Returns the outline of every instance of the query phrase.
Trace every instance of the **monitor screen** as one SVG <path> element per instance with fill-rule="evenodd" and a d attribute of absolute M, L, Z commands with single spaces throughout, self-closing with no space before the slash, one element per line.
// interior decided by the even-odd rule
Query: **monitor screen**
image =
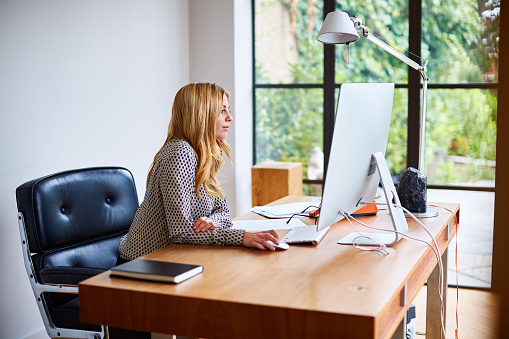
<path fill-rule="evenodd" d="M 364 206 L 360 202 L 370 203 L 374 200 L 380 180 L 379 170 L 372 154 L 379 152 L 385 155 L 389 132 L 393 104 L 394 88 L 394 83 L 346 83 L 341 85 L 337 105 L 335 123 L 328 165 L 324 185 L 319 219 L 317 229 L 321 230 L 335 223 L 344 217 L 338 213 L 341 209 L 351 214 Z M 389 235 L 394 239 L 394 234 Z M 390 184 L 394 187 L 391 180 Z"/>

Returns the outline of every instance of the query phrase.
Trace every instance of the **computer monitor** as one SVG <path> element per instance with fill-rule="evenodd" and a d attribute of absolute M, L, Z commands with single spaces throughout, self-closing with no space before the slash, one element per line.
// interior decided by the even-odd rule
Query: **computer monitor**
<path fill-rule="evenodd" d="M 341 85 L 337 105 L 336 116 L 332 142 L 324 185 L 319 219 L 316 229 L 321 230 L 344 218 L 339 212 L 342 210 L 348 213 L 352 213 L 363 207 L 363 203 L 371 203 L 375 198 L 378 186 L 381 179 L 393 225 L 393 230 L 403 233 L 407 233 L 408 227 L 403 211 L 395 207 L 400 202 L 384 157 L 388 140 L 394 93 L 394 83 L 346 83 Z M 398 233 L 390 232 L 366 233 L 366 237 L 361 236 L 357 233 L 353 232 L 338 242 L 344 244 L 375 245 L 383 244 L 390 246 L 396 243 L 401 237 Z"/>

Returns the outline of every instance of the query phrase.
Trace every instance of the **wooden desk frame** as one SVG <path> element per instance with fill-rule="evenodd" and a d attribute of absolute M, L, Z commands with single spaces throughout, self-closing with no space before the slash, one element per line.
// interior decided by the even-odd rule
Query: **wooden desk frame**
<path fill-rule="evenodd" d="M 345 220 L 334 225 L 318 246 L 292 245 L 289 250 L 276 252 L 260 251 L 234 246 L 172 245 L 146 256 L 146 259 L 170 261 L 204 265 L 204 273 L 178 285 L 113 278 L 106 272 L 80 283 L 80 318 L 82 322 L 143 331 L 195 337 L 220 338 L 375 338 L 405 337 L 406 311 L 425 282 L 428 281 L 427 328 L 427 339 L 440 338 L 440 303 L 438 293 L 438 271 L 435 254 L 427 245 L 405 238 L 389 249 L 389 255 L 385 256 L 377 252 L 365 252 L 350 246 L 337 244 L 337 240 L 352 230 Z M 456 231 L 455 217 L 459 215 L 459 204 L 440 204 L 454 213 L 441 209 L 437 218 L 420 219 L 435 237 L 440 249 L 445 273 L 447 269 L 447 248 Z M 376 217 L 363 217 L 363 221 L 371 225 L 391 227 L 390 218 L 386 211 L 380 211 Z M 409 235 L 429 241 L 429 236 L 414 220 L 409 219 Z M 305 201 L 310 197 L 286 197 L 274 203 Z M 238 219 L 263 218 L 249 212 Z M 444 273 L 444 287 L 447 280 Z"/>

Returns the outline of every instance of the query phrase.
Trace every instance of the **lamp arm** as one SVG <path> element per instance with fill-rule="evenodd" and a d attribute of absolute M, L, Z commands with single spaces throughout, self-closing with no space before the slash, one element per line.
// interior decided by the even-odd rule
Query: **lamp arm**
<path fill-rule="evenodd" d="M 423 80 L 423 94 L 420 121 L 420 142 L 419 153 L 418 170 L 422 172 L 424 169 L 424 159 L 425 139 L 426 107 L 427 85 L 428 79 L 426 72 L 427 60 L 423 67 L 417 63 L 376 37 L 369 33 L 369 30 L 363 24 L 362 20 L 355 16 L 350 18 L 354 25 L 354 29 L 362 28 L 363 32 L 363 36 L 375 44 L 402 61 L 419 72 Z"/>
<path fill-rule="evenodd" d="M 420 139 L 419 155 L 418 166 L 418 170 L 422 172 L 424 171 L 424 161 L 425 139 L 426 117 L 426 109 L 427 83 L 429 79 L 426 74 L 426 70 L 427 60 L 424 66 L 421 66 L 417 63 L 393 48 L 384 42 L 377 38 L 371 34 L 364 28 L 363 34 L 366 38 L 402 61 L 419 72 L 423 80 L 423 94 L 420 121 L 419 137 Z"/>
<path fill-rule="evenodd" d="M 407 64 L 408 65 L 418 71 L 422 71 L 423 67 L 403 54 L 398 51 L 387 44 L 370 33 L 366 31 L 363 35 L 369 40 L 375 44 Z"/>
<path fill-rule="evenodd" d="M 354 16 L 349 18 L 354 25 L 354 28 L 357 29 L 361 28 L 363 36 L 378 46 L 407 64 L 408 65 L 413 68 L 420 72 L 422 77 L 426 80 L 426 65 L 422 66 L 417 63 L 409 58 L 386 43 L 373 35 L 369 32 L 368 28 L 364 25 L 362 21 L 359 17 Z"/>

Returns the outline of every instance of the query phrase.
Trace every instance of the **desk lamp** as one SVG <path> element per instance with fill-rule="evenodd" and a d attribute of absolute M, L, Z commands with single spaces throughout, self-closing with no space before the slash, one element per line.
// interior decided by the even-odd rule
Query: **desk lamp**
<path fill-rule="evenodd" d="M 417 63 L 373 35 L 369 32 L 368 28 L 364 26 L 362 20 L 356 16 L 350 17 L 344 11 L 337 11 L 328 13 L 322 26 L 316 38 L 319 41 L 325 44 L 347 44 L 347 63 L 348 61 L 348 45 L 352 42 L 359 40 L 359 36 L 357 29 L 361 28 L 363 36 L 375 44 L 407 64 L 419 72 L 423 80 L 423 96 L 420 120 L 420 141 L 418 170 L 423 172 L 424 168 L 425 128 L 426 116 L 426 104 L 427 86 L 428 78 L 426 74 L 426 66 L 428 61 L 422 66 Z M 416 213 L 417 216 L 424 217 L 432 217 L 438 215 L 438 211 L 433 208 L 429 208 L 425 213 Z"/>

